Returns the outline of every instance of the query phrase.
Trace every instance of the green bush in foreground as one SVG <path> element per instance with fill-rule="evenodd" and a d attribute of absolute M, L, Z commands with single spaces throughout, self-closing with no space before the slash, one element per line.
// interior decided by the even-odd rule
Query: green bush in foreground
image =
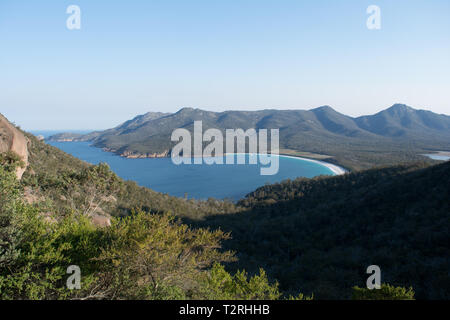
<path fill-rule="evenodd" d="M 68 217 L 59 222 L 49 222 L 39 215 L 37 211 L 25 206 L 18 226 L 23 230 L 16 259 L 0 269 L 0 299 L 251 299 L 276 299 L 281 296 L 276 284 L 270 284 L 264 272 L 249 279 L 244 271 L 231 276 L 219 262 L 233 260 L 232 252 L 219 252 L 220 240 L 226 236 L 219 231 L 213 232 L 206 230 L 191 230 L 185 225 L 175 223 L 169 215 L 150 215 L 142 212 L 122 220 L 115 220 L 110 228 L 96 229 L 85 216 Z M 69 265 L 79 265 L 82 275 L 81 290 L 67 290 L 65 282 L 68 276 L 65 271 Z"/>
<path fill-rule="evenodd" d="M 122 219 L 113 218 L 111 227 L 96 228 L 86 215 L 73 213 L 53 219 L 36 207 L 22 201 L 22 189 L 14 174 L 15 165 L 1 165 L 0 173 L 0 299 L 208 299 L 278 299 L 281 295 L 276 284 L 270 284 L 263 270 L 256 276 L 248 278 L 245 270 L 234 275 L 228 274 L 220 263 L 234 261 L 233 252 L 221 250 L 221 241 L 229 238 L 229 234 L 205 229 L 192 229 L 176 220 L 169 214 L 151 214 L 141 211 Z M 72 265 L 80 266 L 81 273 L 81 290 L 66 289 L 67 268 Z"/>
<path fill-rule="evenodd" d="M 21 189 L 16 179 L 15 170 L 16 166 L 11 161 L 12 155 L 0 155 L 0 268 L 6 268 L 16 259 L 19 253 L 17 247 L 20 237 L 20 230 L 17 226 L 17 222 L 13 213 L 17 210 L 20 210 L 21 204 L 19 200 L 21 193 Z"/>
<path fill-rule="evenodd" d="M 370 290 L 366 288 L 362 288 L 356 287 L 353 288 L 353 292 L 352 299 L 355 300 L 414 300 L 414 292 L 412 288 L 407 289 L 403 287 L 395 287 L 388 284 L 382 284 L 380 289 L 376 289 Z"/>

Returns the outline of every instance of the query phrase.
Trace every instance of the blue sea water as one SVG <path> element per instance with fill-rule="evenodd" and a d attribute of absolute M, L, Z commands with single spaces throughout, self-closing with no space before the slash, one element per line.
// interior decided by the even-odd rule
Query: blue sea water
<path fill-rule="evenodd" d="M 89 142 L 46 142 L 82 160 L 95 164 L 102 162 L 107 163 L 115 173 L 126 180 L 135 180 L 139 185 L 147 187 L 159 192 L 167 193 L 174 196 L 201 199 L 213 198 L 237 200 L 267 183 L 275 183 L 287 179 L 294 179 L 298 177 L 312 177 L 320 175 L 333 175 L 332 171 L 326 167 L 319 164 L 298 159 L 283 157 L 279 157 L 279 172 L 272 176 L 262 176 L 260 172 L 261 164 L 253 165 L 248 164 L 248 157 L 245 165 L 208 165 L 204 164 L 200 165 L 173 164 L 171 158 L 151 159 L 127 159 L 91 146 Z M 34 132 L 34 134 L 40 134 L 47 137 L 49 133 L 41 132 Z"/>

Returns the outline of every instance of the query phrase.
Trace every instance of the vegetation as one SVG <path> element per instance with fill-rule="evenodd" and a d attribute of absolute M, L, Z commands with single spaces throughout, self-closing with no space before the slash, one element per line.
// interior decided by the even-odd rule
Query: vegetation
<path fill-rule="evenodd" d="M 85 207 L 84 201 L 92 196 L 92 189 L 100 187 L 98 182 L 93 183 L 92 177 L 101 174 L 106 174 L 103 178 L 103 186 L 114 185 L 114 190 L 109 189 L 98 190 L 102 196 L 102 203 L 97 207 L 96 212 L 107 212 L 113 216 L 127 216 L 135 209 L 155 213 L 162 213 L 167 212 L 180 217 L 187 217 L 191 219 L 197 219 L 214 214 L 227 214 L 236 212 L 240 210 L 231 201 L 219 201 L 212 199 L 206 201 L 181 199 L 164 194 L 139 186 L 133 181 L 124 181 L 111 172 L 106 165 L 92 166 L 58 149 L 37 140 L 34 136 L 27 134 L 29 140 L 30 164 L 22 179 L 22 185 L 29 188 L 35 198 L 49 200 L 61 212 L 69 212 Z"/>
<path fill-rule="evenodd" d="M 420 155 L 435 150 L 450 150 L 450 117 L 397 104 L 374 115 L 353 118 L 340 113 L 327 106 L 309 110 L 278 110 L 213 112 L 189 108 L 185 108 L 173 114 L 149 113 L 130 120 L 115 128 L 100 132 L 96 132 L 80 137 L 72 136 L 74 140 L 92 141 L 95 146 L 107 149 L 120 155 L 131 156 L 165 155 L 174 145 L 170 138 L 173 131 L 178 128 L 185 128 L 192 132 L 194 120 L 202 120 L 203 129 L 216 128 L 224 133 L 226 129 L 280 129 L 280 148 L 291 151 L 288 153 L 306 152 L 314 154 L 328 155 L 328 160 L 352 170 L 367 169 L 376 166 L 383 166 L 416 161 L 431 161 Z M 67 133 L 52 137 L 57 140 L 67 138 Z"/>
<path fill-rule="evenodd" d="M 339 177 L 320 177 L 313 179 L 299 179 L 261 187 L 237 204 L 247 209 L 236 214 L 209 216 L 202 221 L 188 222 L 199 227 L 220 228 L 234 236 L 225 243 L 225 248 L 237 252 L 238 262 L 227 265 L 229 269 L 244 268 L 253 274 L 262 266 L 271 279 L 277 279 L 283 292 L 299 291 L 309 294 L 313 293 L 316 299 L 351 299 L 351 286 L 364 284 L 368 276 L 365 272 L 368 266 L 375 264 L 381 267 L 383 280 L 395 286 L 413 287 L 419 299 L 448 299 L 450 295 L 450 215 L 450 162 L 431 167 L 425 164 L 384 168 L 349 174 Z"/>
<path fill-rule="evenodd" d="M 155 215 L 139 212 L 123 219 L 113 219 L 111 227 L 105 228 L 95 227 L 87 216 L 75 211 L 70 214 L 65 213 L 56 220 L 49 219 L 36 207 L 25 203 L 21 198 L 21 188 L 11 167 L 2 164 L 0 168 L 1 197 L 0 254 L 0 299 L 203 299 L 207 298 L 222 299 L 275 299 L 281 296 L 276 284 L 270 284 L 262 270 L 261 275 L 248 278 L 245 272 L 239 272 L 234 276 L 227 273 L 219 263 L 234 260 L 233 252 L 220 252 L 221 242 L 230 236 L 220 231 L 211 231 L 204 229 L 192 229 L 175 221 L 174 217 L 169 215 Z M 67 267 L 71 265 L 78 265 L 82 271 L 82 290 L 70 290 L 66 287 Z M 102 180 L 106 177 L 93 176 L 94 181 Z M 98 171 L 105 173 L 104 167 Z"/>
<path fill-rule="evenodd" d="M 15 167 L 20 164 L 13 154 L 2 155 L 0 173 L 0 299 L 312 299 L 407 299 L 415 296 L 419 299 L 448 299 L 450 295 L 449 261 L 450 163 L 433 166 L 423 163 L 374 169 L 335 177 L 320 177 L 313 179 L 298 179 L 259 188 L 238 203 L 214 200 L 202 201 L 181 199 L 158 193 L 119 178 L 105 165 L 91 166 L 28 135 L 29 143 L 29 166 L 20 182 L 16 180 Z M 351 287 L 364 285 L 367 278 L 366 267 L 373 264 L 381 266 L 383 281 L 392 285 L 384 285 L 381 290 L 369 291 Z M 82 271 L 82 290 L 66 289 L 67 269 L 71 265 L 78 265 Z M 110 221 L 109 227 L 100 227 L 92 222 L 95 215 L 106 215 Z"/>
<path fill-rule="evenodd" d="M 12 154 L 0 155 L 0 237 L 0 268 L 5 268 L 12 262 L 16 260 L 19 253 L 17 246 L 20 238 L 20 230 L 17 226 L 17 219 L 15 216 L 14 212 L 20 208 L 20 204 L 19 199 L 21 190 L 20 187 L 16 181 L 15 170 L 17 164 L 17 160 Z"/>
<path fill-rule="evenodd" d="M 407 289 L 402 287 L 397 287 L 391 286 L 387 284 L 382 284 L 380 289 L 376 290 L 370 290 L 366 288 L 362 288 L 356 287 L 353 288 L 353 294 L 352 299 L 357 300 L 414 300 L 414 292 L 412 288 Z"/>

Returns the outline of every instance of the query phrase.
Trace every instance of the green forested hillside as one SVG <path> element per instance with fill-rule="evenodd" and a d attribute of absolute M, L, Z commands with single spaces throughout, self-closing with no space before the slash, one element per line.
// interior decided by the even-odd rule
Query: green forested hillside
<path fill-rule="evenodd" d="M 414 288 L 418 298 L 437 299 L 450 299 L 450 161 L 441 165 L 431 166 L 424 164 L 390 167 L 348 174 L 344 176 L 294 180 L 259 188 L 237 204 L 248 209 L 232 216 L 211 216 L 198 225 L 221 229 L 232 234 L 233 238 L 226 242 L 226 248 L 237 251 L 239 262 L 229 266 L 253 271 L 262 266 L 273 279 L 279 280 L 282 290 L 300 290 L 305 293 L 313 292 L 316 298 L 337 299 L 351 297 L 351 285 L 364 286 L 366 277 L 365 270 L 370 265 L 379 265 L 382 271 L 382 279 L 389 283 Z"/>
<path fill-rule="evenodd" d="M 263 270 L 250 276 L 244 271 L 229 274 L 220 263 L 235 261 L 234 252 L 221 250 L 222 244 L 230 236 L 222 231 L 197 228 L 193 229 L 180 223 L 173 213 L 197 218 L 208 212 L 220 212 L 227 204 L 198 203 L 164 196 L 122 181 L 105 165 L 91 166 L 48 146 L 29 135 L 30 164 L 23 179 L 19 183 L 15 171 L 16 167 L 25 165 L 14 153 L 8 152 L 0 155 L 0 299 L 228 299 L 277 299 L 283 297 L 275 282 L 270 282 Z M 69 276 L 66 271 L 69 266 L 80 267 L 82 277 L 79 290 L 69 290 L 65 284 Z M 98 227 L 92 220 L 94 213 L 101 211 L 105 214 L 121 211 L 126 217 L 112 218 L 108 226 Z M 140 205 L 133 206 L 141 197 L 146 198 Z M 296 295 L 297 299 L 303 299 L 303 295 Z"/>
<path fill-rule="evenodd" d="M 449 298 L 449 235 L 450 163 L 433 166 L 422 164 L 382 168 L 339 176 L 295 180 L 260 188 L 236 204 L 211 199 L 207 201 L 185 200 L 161 194 L 120 179 L 105 165 L 91 166 L 28 135 L 29 141 L 29 166 L 21 181 L 17 181 L 13 172 L 18 162 L 13 155 L 2 155 L 0 175 L 0 294 L 2 299 L 46 299 L 67 298 L 100 299 L 222 299 L 226 298 L 269 299 L 293 296 L 303 299 L 313 295 L 315 299 L 386 298 L 412 298 L 412 291 L 388 286 L 376 294 L 352 287 L 365 287 L 367 265 L 377 264 L 382 268 L 382 282 L 396 286 L 415 289 L 418 298 Z M 83 291 L 69 291 L 65 289 L 66 267 L 73 264 L 81 266 L 83 273 Z M 107 227 L 99 227 L 92 223 L 94 215 L 106 215 L 110 221 Z M 248 274 L 238 271 L 246 269 Z"/>

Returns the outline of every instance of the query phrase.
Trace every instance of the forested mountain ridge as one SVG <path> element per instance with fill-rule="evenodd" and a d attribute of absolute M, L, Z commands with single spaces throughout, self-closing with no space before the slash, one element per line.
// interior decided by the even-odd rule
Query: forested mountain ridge
<path fill-rule="evenodd" d="M 247 129 L 280 129 L 280 145 L 281 153 L 306 152 L 330 156 L 331 160 L 351 169 L 362 169 L 382 165 L 392 165 L 407 161 L 421 161 L 425 159 L 419 154 L 436 150 L 450 150 L 450 117 L 412 108 L 405 105 L 397 104 L 390 108 L 374 115 L 355 118 L 342 114 L 327 106 L 309 110 L 278 110 L 213 112 L 190 108 L 184 108 L 174 114 L 152 113 L 137 117 L 115 128 L 100 132 L 96 132 L 80 137 L 73 137 L 74 141 L 92 141 L 94 145 L 127 157 L 145 157 L 168 156 L 173 145 L 170 139 L 172 132 L 177 128 L 185 128 L 192 131 L 194 121 L 199 120 L 203 121 L 203 129 L 216 128 L 221 130 L 238 128 Z M 61 136 L 54 136 L 49 139 L 58 140 Z"/>
<path fill-rule="evenodd" d="M 445 115 L 439 115 L 429 111 L 421 110 L 417 110 L 405 105 L 395 105 L 390 108 L 380 112 L 372 116 L 365 116 L 356 118 L 355 121 L 360 128 L 382 136 L 399 137 L 404 137 L 418 139 L 426 139 L 440 137 L 444 139 L 448 137 L 450 129 L 450 117 Z"/>

